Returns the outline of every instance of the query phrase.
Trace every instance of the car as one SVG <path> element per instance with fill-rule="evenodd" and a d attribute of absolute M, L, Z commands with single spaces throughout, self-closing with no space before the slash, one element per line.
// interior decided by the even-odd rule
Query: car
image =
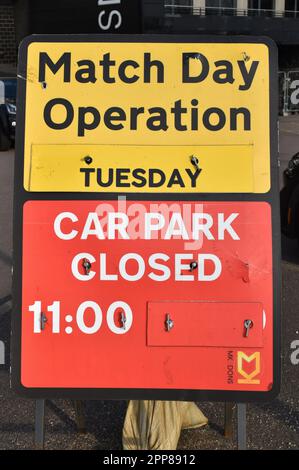
<path fill-rule="evenodd" d="M 15 139 L 16 117 L 16 90 L 17 82 L 16 78 L 1 78 L 0 81 L 0 151 L 8 150 L 14 145 Z"/>

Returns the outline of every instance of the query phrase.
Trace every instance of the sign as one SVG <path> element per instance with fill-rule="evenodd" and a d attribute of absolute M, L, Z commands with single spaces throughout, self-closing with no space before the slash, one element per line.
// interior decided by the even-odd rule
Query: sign
<path fill-rule="evenodd" d="M 71 191 L 76 187 L 79 191 L 90 192 L 101 192 L 107 190 L 131 192 L 140 192 L 149 190 L 159 194 L 164 187 L 168 192 L 175 193 L 179 191 L 191 193 L 198 193 L 198 187 L 199 183 L 202 191 L 210 192 L 211 184 L 217 185 L 217 192 L 239 192 L 243 190 L 249 192 L 254 191 L 254 183 L 252 161 L 253 147 L 240 145 L 223 147 L 215 146 L 193 146 L 193 150 L 200 156 L 200 167 L 196 168 L 190 162 L 190 146 L 132 146 L 108 145 L 104 146 L 88 145 L 83 147 L 88 158 L 92 158 L 92 165 L 85 162 L 82 156 L 82 149 L 74 145 L 32 145 L 32 163 L 28 185 L 28 190 L 43 191 Z M 140 157 L 142 152 L 143 158 L 141 164 Z M 131 163 L 128 169 L 128 157 Z M 226 167 L 222 166 L 225 159 Z"/>
<path fill-rule="evenodd" d="M 272 43 L 220 38 L 215 42 L 186 39 L 175 41 L 168 38 L 158 42 L 151 37 L 131 40 L 127 38 L 119 42 L 119 37 L 74 37 L 69 40 L 42 36 L 27 39 L 22 45 L 21 56 L 25 58 L 24 69 L 27 79 L 21 99 L 25 103 L 24 134 L 24 189 L 31 192 L 49 192 L 166 193 L 267 193 L 270 188 L 270 170 L 271 120 L 269 83 L 273 76 Z"/>
<path fill-rule="evenodd" d="M 97 389 L 100 397 L 122 396 L 121 388 L 144 389 L 147 396 L 149 389 L 225 390 L 256 391 L 270 392 L 273 386 L 272 337 L 273 319 L 271 207 L 265 202 L 220 202 L 110 201 L 28 201 L 23 207 L 23 272 L 21 381 L 24 388 L 80 388 Z M 249 319 L 253 322 L 247 337 L 244 324 Z M 40 311 L 45 315 L 44 329 L 41 329 Z M 86 260 L 91 263 L 87 274 L 83 266 Z M 174 323 L 171 329 L 167 329 L 167 317 Z"/>
<path fill-rule="evenodd" d="M 25 40 L 21 46 L 18 76 L 18 120 L 15 175 L 12 382 L 15 390 L 30 398 L 66 397 L 94 399 L 208 400 L 242 402 L 269 400 L 278 394 L 280 377 L 280 277 L 280 236 L 277 163 L 276 88 L 277 81 L 276 52 L 271 42 L 259 39 L 180 36 L 102 36 L 39 36 Z"/>

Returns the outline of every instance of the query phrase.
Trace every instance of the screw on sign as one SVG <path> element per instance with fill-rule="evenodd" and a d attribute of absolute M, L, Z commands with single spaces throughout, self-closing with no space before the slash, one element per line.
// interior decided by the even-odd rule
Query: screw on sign
<path fill-rule="evenodd" d="M 91 164 L 93 160 L 92 157 L 88 156 L 85 156 L 84 159 L 85 163 L 89 165 Z"/>
<path fill-rule="evenodd" d="M 193 155 L 191 158 L 191 159 L 192 164 L 197 168 L 195 169 L 200 170 L 199 165 L 199 159 L 195 156 Z"/>
<path fill-rule="evenodd" d="M 241 38 L 155 37 L 59 37 L 27 39 L 22 45 L 20 66 L 32 79 L 18 85 L 25 111 L 18 128 L 17 155 L 24 164 L 17 167 L 15 195 L 17 220 L 22 220 L 22 229 L 15 237 L 14 287 L 16 302 L 14 313 L 14 387 L 26 396 L 50 396 L 64 392 L 74 397 L 137 399 L 259 401 L 276 396 L 279 387 L 279 242 L 275 110 L 276 53 L 271 41 Z"/>
<path fill-rule="evenodd" d="M 90 273 L 91 265 L 90 261 L 86 258 L 84 258 L 83 261 L 82 265 L 85 271 L 85 274 L 88 275 Z"/>
<path fill-rule="evenodd" d="M 244 323 L 245 332 L 245 336 L 248 337 L 249 332 L 250 328 L 254 327 L 253 326 L 253 324 L 252 320 L 245 320 Z"/>
<path fill-rule="evenodd" d="M 174 321 L 171 319 L 169 313 L 168 315 L 167 313 L 165 322 L 166 326 L 166 330 L 169 331 L 174 327 Z"/>

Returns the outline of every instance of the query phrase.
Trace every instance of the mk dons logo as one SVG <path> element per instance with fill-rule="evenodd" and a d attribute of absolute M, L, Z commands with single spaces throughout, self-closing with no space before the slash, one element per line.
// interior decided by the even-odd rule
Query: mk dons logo
<path fill-rule="evenodd" d="M 249 356 L 241 351 L 237 351 L 237 368 L 238 374 L 244 378 L 239 378 L 238 381 L 239 384 L 260 384 L 260 380 L 255 378 L 259 374 L 261 370 L 260 363 L 260 352 L 256 352 Z M 255 366 L 253 370 L 249 373 L 244 370 L 244 361 L 248 364 L 255 361 Z"/>

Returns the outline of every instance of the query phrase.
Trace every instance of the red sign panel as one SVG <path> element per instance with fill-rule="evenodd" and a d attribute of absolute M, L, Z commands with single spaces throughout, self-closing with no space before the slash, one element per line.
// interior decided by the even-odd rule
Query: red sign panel
<path fill-rule="evenodd" d="M 271 208 L 266 202 L 225 202 L 121 201 L 28 201 L 23 206 L 23 243 L 21 361 L 21 383 L 26 388 L 104 388 L 265 391 L 271 390 L 273 378 L 273 302 Z"/>

